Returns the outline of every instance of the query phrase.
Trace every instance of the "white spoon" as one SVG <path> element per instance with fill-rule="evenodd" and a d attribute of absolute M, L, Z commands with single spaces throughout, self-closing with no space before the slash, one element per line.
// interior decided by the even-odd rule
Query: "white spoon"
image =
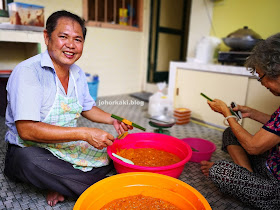
<path fill-rule="evenodd" d="M 134 165 L 134 163 L 130 160 L 122 157 L 114 153 L 112 153 L 113 156 L 121 160 L 126 163 Z"/>

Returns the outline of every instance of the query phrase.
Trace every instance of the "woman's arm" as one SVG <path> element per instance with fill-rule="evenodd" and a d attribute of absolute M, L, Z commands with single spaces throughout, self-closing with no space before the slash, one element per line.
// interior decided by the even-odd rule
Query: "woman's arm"
<path fill-rule="evenodd" d="M 279 143 L 280 143 L 280 137 L 274 134 L 269 132 L 262 128 L 254 135 L 252 135 L 239 124 L 235 119 L 236 118 L 228 118 L 228 121 L 231 128 L 234 134 L 239 141 L 243 148 L 250 154 L 254 155 L 261 154 L 266 151 L 270 149 Z M 208 101 L 208 103 L 212 110 L 216 112 L 220 113 L 225 117 L 232 115 L 229 109 L 223 101 L 216 99 L 212 102 Z M 258 112 L 256 112 L 251 109 L 250 112 L 248 107 L 245 108 L 249 110 L 247 110 L 246 111 L 244 106 L 243 113 L 247 113 L 246 114 L 242 116 L 249 117 L 253 117 L 257 119 L 262 119 L 263 121 L 266 117 L 261 118 L 260 116 L 266 116 L 266 114 L 262 115 L 264 113 Z M 242 111 L 241 109 L 238 110 Z M 253 116 L 248 116 L 251 115 Z M 267 121 L 269 120 L 268 118 Z"/>
<path fill-rule="evenodd" d="M 228 121 L 233 133 L 239 141 L 242 146 L 248 153 L 252 155 L 256 155 L 264 153 L 264 152 L 269 150 L 275 146 L 276 145 L 280 143 L 280 138 L 279 136 L 268 131 L 262 128 L 254 135 L 252 135 L 246 130 L 233 118 L 229 118 Z"/>
<path fill-rule="evenodd" d="M 243 119 L 244 118 L 249 118 L 259 122 L 263 124 L 264 124 L 269 120 L 271 116 L 262 112 L 259 111 L 255 109 L 250 108 L 250 107 L 238 105 L 238 106 L 232 109 L 235 111 L 241 111 Z"/>

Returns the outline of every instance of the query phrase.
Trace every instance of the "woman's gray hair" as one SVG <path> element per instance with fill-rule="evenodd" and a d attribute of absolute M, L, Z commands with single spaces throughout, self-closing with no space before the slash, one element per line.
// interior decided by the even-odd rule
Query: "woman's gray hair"
<path fill-rule="evenodd" d="M 245 63 L 245 66 L 251 73 L 255 73 L 257 68 L 261 70 L 264 73 L 270 78 L 277 78 L 280 74 L 280 33 L 271 36 L 265 40 L 262 40 L 258 42 L 254 48 L 253 47 L 252 53 L 247 59 Z"/>

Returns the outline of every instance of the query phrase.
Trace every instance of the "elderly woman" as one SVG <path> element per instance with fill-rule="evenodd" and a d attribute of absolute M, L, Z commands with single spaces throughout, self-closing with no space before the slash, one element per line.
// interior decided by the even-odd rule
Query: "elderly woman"
<path fill-rule="evenodd" d="M 237 111 L 241 111 L 243 117 L 255 120 L 263 124 L 262 128 L 253 136 L 239 124 L 234 117 L 231 117 L 231 113 L 226 104 L 220 100 L 216 99 L 211 102 L 207 101 L 212 110 L 221 114 L 227 119 L 230 127 L 224 131 L 222 149 L 230 154 L 233 162 L 229 162 L 224 160 L 215 162 L 201 161 L 201 170 L 207 176 L 219 187 L 222 192 L 236 197 L 246 204 L 255 208 L 266 209 L 280 209 L 280 150 L 279 146 L 280 140 L 280 107 L 270 116 L 266 114 L 249 107 L 239 105 L 232 110 Z M 264 40 L 260 41 L 255 47 L 247 60 L 245 66 L 255 74 L 259 75 L 258 81 L 276 96 L 280 96 L 280 32 Z"/>

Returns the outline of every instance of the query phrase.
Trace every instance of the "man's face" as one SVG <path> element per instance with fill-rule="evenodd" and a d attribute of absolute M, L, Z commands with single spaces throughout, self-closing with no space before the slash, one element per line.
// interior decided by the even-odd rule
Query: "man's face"
<path fill-rule="evenodd" d="M 63 18 L 58 19 L 57 25 L 54 31 L 52 32 L 51 37 L 49 37 L 46 30 L 44 32 L 45 43 L 47 47 L 49 54 L 53 62 L 55 68 L 67 68 L 67 69 L 81 57 L 83 49 L 84 40 L 83 36 L 82 29 L 79 23 L 74 20 L 67 18 L 61 17 Z"/>

